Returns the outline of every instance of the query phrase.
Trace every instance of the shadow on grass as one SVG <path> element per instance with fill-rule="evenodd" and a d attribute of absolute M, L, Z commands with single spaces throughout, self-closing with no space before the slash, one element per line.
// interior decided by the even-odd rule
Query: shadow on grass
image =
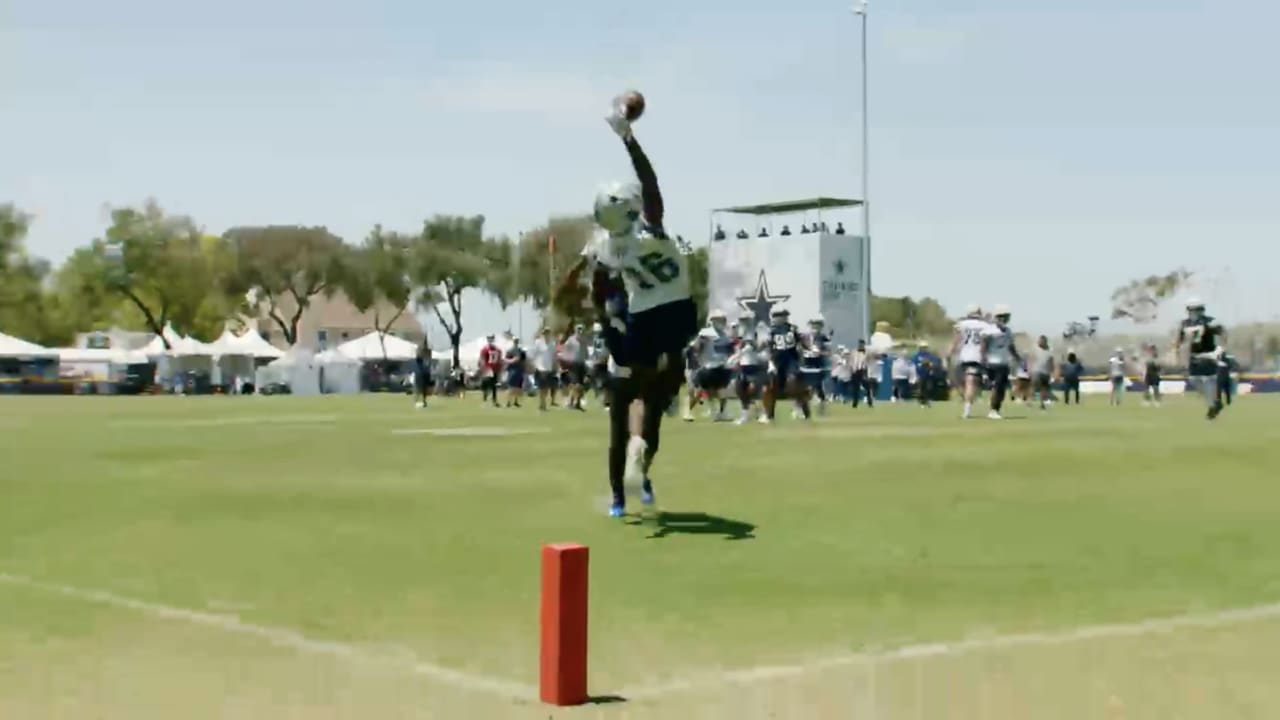
<path fill-rule="evenodd" d="M 655 526 L 655 531 L 647 539 L 661 539 L 673 535 L 699 535 L 720 536 L 727 540 L 747 540 L 755 538 L 754 531 L 757 526 L 748 522 L 726 518 L 701 512 L 660 512 L 656 517 L 629 522 L 633 525 Z"/>
<path fill-rule="evenodd" d="M 587 705 L 608 705 L 628 702 L 626 698 L 618 695 L 600 695 L 598 696 L 589 696 L 586 702 Z"/>

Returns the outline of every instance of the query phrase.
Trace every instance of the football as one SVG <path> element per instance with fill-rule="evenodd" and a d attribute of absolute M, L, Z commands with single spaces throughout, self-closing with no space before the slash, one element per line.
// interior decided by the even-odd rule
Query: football
<path fill-rule="evenodd" d="M 634 122 L 642 116 L 645 110 L 646 105 L 644 96 L 638 91 L 630 90 L 620 95 L 617 101 L 618 105 L 622 108 L 628 121 Z"/>

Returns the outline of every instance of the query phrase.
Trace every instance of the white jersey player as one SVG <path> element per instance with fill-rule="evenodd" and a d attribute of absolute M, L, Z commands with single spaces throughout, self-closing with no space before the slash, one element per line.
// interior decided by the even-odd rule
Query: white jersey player
<path fill-rule="evenodd" d="M 610 410 L 609 474 L 612 499 L 609 515 L 621 518 L 625 513 L 625 485 L 640 484 L 642 504 L 653 505 L 654 495 L 648 472 L 658 448 L 661 419 L 683 382 L 683 350 L 697 331 L 697 311 L 691 295 L 685 253 L 664 228 L 664 203 L 653 166 L 633 135 L 631 125 L 632 107 L 628 101 L 619 103 L 605 120 L 622 140 L 639 182 L 618 182 L 605 186 L 596 196 L 593 213 L 598 229 L 577 264 L 571 269 L 558 296 L 574 298 L 579 276 L 584 270 L 591 270 L 591 300 L 602 324 L 609 354 L 618 367 Z"/>
<path fill-rule="evenodd" d="M 734 344 L 728 328 L 727 316 L 723 311 L 713 310 L 709 315 L 707 328 L 700 332 L 697 340 L 698 362 L 699 366 L 697 384 L 707 395 L 708 403 L 708 415 L 718 421 L 726 420 L 725 413 L 726 395 L 731 379 L 729 364 L 734 352 Z"/>
<path fill-rule="evenodd" d="M 973 304 L 966 309 L 966 316 L 955 324 L 955 333 L 950 353 L 957 361 L 964 377 L 964 401 L 963 418 L 970 418 L 972 411 L 972 405 L 982 382 L 986 361 L 986 338 L 991 330 L 990 323 L 985 320 L 980 306 Z"/>

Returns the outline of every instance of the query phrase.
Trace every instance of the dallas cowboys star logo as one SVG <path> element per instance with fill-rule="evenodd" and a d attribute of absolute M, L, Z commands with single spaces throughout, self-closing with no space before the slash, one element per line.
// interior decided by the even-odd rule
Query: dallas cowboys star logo
<path fill-rule="evenodd" d="M 834 270 L 837 275 L 843 275 L 847 267 L 843 259 L 837 259 L 834 264 Z"/>
<path fill-rule="evenodd" d="M 770 293 L 765 271 L 761 269 L 755 291 L 753 295 L 737 298 L 737 303 L 742 309 L 752 313 L 757 323 L 768 323 L 770 319 L 770 314 L 774 305 L 783 303 L 789 299 L 791 295 L 774 295 Z"/>

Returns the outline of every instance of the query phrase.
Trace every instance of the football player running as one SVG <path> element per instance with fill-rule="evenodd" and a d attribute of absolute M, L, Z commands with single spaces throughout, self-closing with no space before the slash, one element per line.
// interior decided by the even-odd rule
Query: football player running
<path fill-rule="evenodd" d="M 830 371 L 831 359 L 830 338 L 825 331 L 825 319 L 819 315 L 809 321 L 809 331 L 804 340 L 804 345 L 801 355 L 801 375 L 810 397 L 816 394 L 818 401 L 818 414 L 824 416 L 828 399 L 825 390 L 825 383 Z"/>
<path fill-rule="evenodd" d="M 728 365 L 733 352 L 733 340 L 729 334 L 727 316 L 723 311 L 713 310 L 709 315 L 707 328 L 700 332 L 696 342 L 699 368 L 697 386 L 706 393 L 708 405 L 708 416 L 717 421 L 723 421 L 727 419 L 725 408 L 727 400 L 726 396 L 731 380 Z"/>
<path fill-rule="evenodd" d="M 784 308 L 774 308 L 771 312 L 771 325 L 768 330 L 769 344 L 767 351 L 770 382 L 766 385 L 763 395 L 764 414 L 760 418 L 761 424 L 773 424 L 777 400 L 782 395 L 791 394 L 806 421 L 810 418 L 807 390 L 799 380 L 800 358 L 800 332 L 790 321 L 790 312 Z"/>
<path fill-rule="evenodd" d="M 603 188 L 594 201 L 594 214 L 597 232 L 561 285 L 557 305 L 568 313 L 580 309 L 585 293 L 578 279 L 589 268 L 591 304 L 604 328 L 607 349 L 616 366 L 609 414 L 610 436 L 608 467 L 612 502 L 608 513 L 612 518 L 625 516 L 626 486 L 640 483 L 642 505 L 652 506 L 655 499 L 649 472 L 658 449 L 661 420 L 683 383 L 683 350 L 697 332 L 697 310 L 691 296 L 686 256 L 664 227 L 664 204 L 654 169 L 632 132 L 632 121 L 638 118 L 644 102 L 638 93 L 630 93 L 619 100 L 606 120 L 622 141 L 639 182 L 615 182 Z"/>
<path fill-rule="evenodd" d="M 997 305 L 994 312 L 994 322 L 989 323 L 984 338 L 984 353 L 987 372 L 992 384 L 989 419 L 1000 420 L 1003 403 L 1010 388 L 1012 369 L 1022 362 L 1014 341 L 1013 332 L 1010 327 L 1011 311 L 1007 306 Z"/>
<path fill-rule="evenodd" d="M 736 345 L 732 364 L 737 366 L 736 386 L 741 406 L 741 413 L 736 424 L 743 425 L 751 421 L 753 411 L 753 400 L 756 394 L 762 390 L 766 376 L 765 358 L 760 348 L 760 332 L 753 313 L 745 312 L 739 318 L 735 329 Z"/>
<path fill-rule="evenodd" d="M 1203 394 L 1207 408 L 1206 418 L 1213 420 L 1223 411 L 1223 405 L 1218 390 L 1218 363 L 1225 356 L 1226 328 L 1206 313 L 1205 304 L 1196 298 L 1186 304 L 1187 317 L 1181 321 L 1173 346 L 1176 362 L 1181 362 L 1183 345 L 1187 345 L 1188 377 L 1191 385 Z"/>
<path fill-rule="evenodd" d="M 990 324 L 984 318 L 980 306 L 973 304 L 966 309 L 966 317 L 956 323 L 954 339 L 950 351 L 950 356 L 956 358 L 964 378 L 963 398 L 964 402 L 962 417 L 966 419 L 971 417 L 973 403 L 981 386 L 986 360 L 986 345 L 985 338 L 989 331 Z"/>

